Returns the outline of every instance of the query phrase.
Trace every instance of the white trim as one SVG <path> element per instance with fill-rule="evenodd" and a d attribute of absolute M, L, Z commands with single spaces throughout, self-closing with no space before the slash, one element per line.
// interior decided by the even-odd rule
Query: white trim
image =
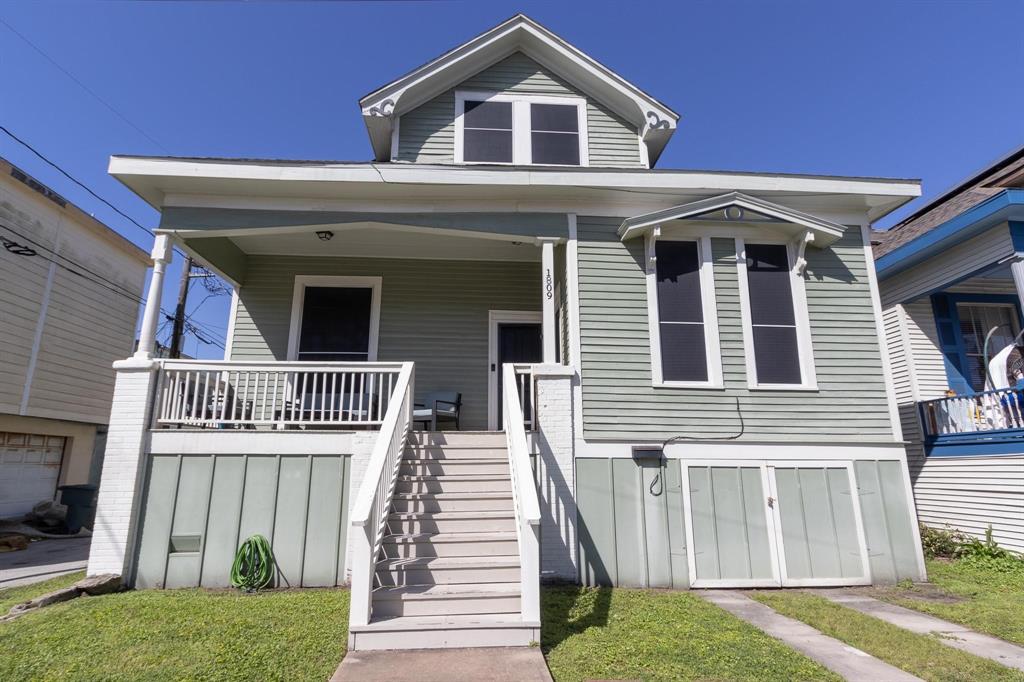
<path fill-rule="evenodd" d="M 233 348 L 233 343 L 237 318 L 237 311 L 239 303 L 239 287 L 233 286 L 232 291 L 228 324 L 225 341 L 224 356 L 224 361 L 230 361 Z"/>
<path fill-rule="evenodd" d="M 568 364 L 574 368 L 575 375 L 572 381 L 572 420 L 574 447 L 572 452 L 577 453 L 577 447 L 583 443 L 582 388 L 582 363 L 578 252 L 578 236 L 577 215 L 570 212 L 567 216 L 568 237 L 566 248 L 566 263 L 567 303 L 569 307 L 568 322 L 570 332 L 568 348 L 569 352 Z"/>
<path fill-rule="evenodd" d="M 498 382 L 498 373 L 502 370 L 498 365 L 498 325 L 504 323 L 535 323 L 543 326 L 543 312 L 537 311 L 488 310 L 488 430 L 495 431 L 499 429 L 497 410 Z"/>
<path fill-rule="evenodd" d="M 391 136 L 390 162 L 397 162 L 400 151 L 400 134 L 401 116 L 395 116 L 393 128 Z"/>
<path fill-rule="evenodd" d="M 675 442 L 663 447 L 665 456 L 669 460 L 696 458 L 720 461 L 747 460 L 772 461 L 776 460 L 883 461 L 905 462 L 905 451 L 902 443 L 889 442 L 877 443 L 837 443 L 825 441 L 815 442 L 793 440 L 784 442 L 750 441 L 695 441 Z M 652 440 L 636 439 L 607 441 L 577 440 L 575 453 L 577 458 L 632 458 L 632 446 L 639 445 L 661 447 L 663 439 Z"/>
<path fill-rule="evenodd" d="M 903 441 L 902 427 L 892 371 L 891 361 L 888 351 L 877 276 L 870 239 L 870 227 L 866 224 L 861 224 L 860 228 L 862 237 L 863 250 L 876 331 L 888 405 L 892 432 L 895 440 Z M 917 390 L 912 361 L 910 359 L 910 346 L 904 348 L 908 358 L 908 370 L 912 392 L 916 398 Z M 906 328 L 902 306 L 897 309 L 901 334 L 906 332 Z"/>
<path fill-rule="evenodd" d="M 801 375 L 801 384 L 766 384 L 758 382 L 757 377 L 746 263 L 745 244 L 744 238 L 738 236 L 735 240 L 736 246 L 736 261 L 748 389 L 753 390 L 818 391 L 817 385 L 808 307 L 807 306 L 804 279 L 796 270 L 796 261 L 793 242 L 783 242 L 771 239 L 758 239 L 756 243 L 784 245 L 787 249 L 791 287 L 797 335 L 798 352 Z"/>
<path fill-rule="evenodd" d="M 33 336 L 33 341 L 29 360 L 27 364 L 21 399 L 19 407 L 19 415 L 27 415 L 33 381 L 37 364 L 48 313 L 57 266 L 55 261 L 51 261 L 48 270 L 41 301 L 35 329 Z M 53 239 L 55 244 L 52 254 L 57 255 L 60 247 L 60 231 L 58 231 L 58 238 Z"/>
<path fill-rule="evenodd" d="M 589 137 L 587 127 L 587 103 L 585 98 L 574 96 L 539 95 L 504 92 L 488 92 L 469 90 L 457 90 L 455 94 L 455 122 L 454 163 L 470 165 L 507 165 L 511 166 L 526 165 L 560 168 L 564 167 L 573 168 L 589 166 Z M 512 104 L 512 145 L 513 159 L 508 162 L 477 162 L 464 160 L 464 110 L 466 101 L 479 101 L 508 102 Z M 536 103 L 568 105 L 577 107 L 579 152 L 580 162 L 578 166 L 567 164 L 541 164 L 533 162 L 531 146 L 532 134 L 531 109 L 529 105 Z"/>
<path fill-rule="evenodd" d="M 676 241 L 672 238 L 661 236 L 661 230 L 657 229 L 647 234 L 645 246 L 645 259 L 652 385 L 656 387 L 677 388 L 697 388 L 724 389 L 716 299 L 710 238 L 705 236 L 695 237 L 700 261 L 699 268 L 706 364 L 708 379 L 704 381 L 668 381 L 663 379 L 657 291 L 656 248 L 657 241 Z"/>
<path fill-rule="evenodd" d="M 319 276 L 297 275 L 294 282 L 287 356 L 289 362 L 297 359 L 305 287 L 309 286 L 320 287 L 368 288 L 372 289 L 370 327 L 368 345 L 368 362 L 377 361 L 382 281 L 382 277 L 346 276 Z"/>

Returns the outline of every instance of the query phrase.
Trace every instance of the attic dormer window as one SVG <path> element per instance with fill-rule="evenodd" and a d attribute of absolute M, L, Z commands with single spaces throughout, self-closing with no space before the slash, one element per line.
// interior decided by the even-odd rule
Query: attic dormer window
<path fill-rule="evenodd" d="M 586 104 L 583 98 L 511 94 L 507 93 L 483 93 L 466 91 L 456 93 L 455 159 L 457 163 L 475 163 L 529 165 L 588 166 L 586 123 Z"/>

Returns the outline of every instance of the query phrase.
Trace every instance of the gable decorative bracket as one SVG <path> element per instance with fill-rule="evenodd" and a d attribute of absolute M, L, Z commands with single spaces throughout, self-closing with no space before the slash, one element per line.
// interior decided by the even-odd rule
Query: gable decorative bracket
<path fill-rule="evenodd" d="M 810 230 L 806 230 L 803 235 L 796 240 L 796 245 L 797 251 L 794 268 L 797 275 L 803 277 L 805 273 L 807 265 L 807 261 L 805 255 L 807 244 L 814 241 L 814 233 Z"/>
<path fill-rule="evenodd" d="M 655 245 L 657 240 L 661 235 L 661 225 L 655 227 L 648 233 L 648 239 L 649 241 L 647 246 L 648 258 L 648 267 L 653 268 L 656 264 Z"/>

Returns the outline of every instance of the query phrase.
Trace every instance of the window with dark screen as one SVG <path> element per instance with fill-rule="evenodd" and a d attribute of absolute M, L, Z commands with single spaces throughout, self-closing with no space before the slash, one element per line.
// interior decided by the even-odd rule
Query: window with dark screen
<path fill-rule="evenodd" d="M 749 312 L 753 346 L 757 384 L 798 385 L 802 383 L 802 379 L 797 324 L 795 314 L 788 249 L 785 245 L 746 243 L 745 248 Z"/>
<path fill-rule="evenodd" d="M 537 164 L 580 165 L 579 114 L 579 108 L 575 105 L 532 103 L 530 107 L 530 113 L 532 162 Z"/>
<path fill-rule="evenodd" d="M 466 100 L 464 104 L 463 123 L 463 161 L 477 162 L 508 163 L 513 162 L 513 102 L 497 101 L 476 101 Z"/>
<path fill-rule="evenodd" d="M 708 380 L 707 353 L 700 274 L 700 252 L 696 241 L 659 241 L 655 243 L 656 278 L 662 381 L 704 382 Z"/>
<path fill-rule="evenodd" d="M 304 289 L 301 325 L 297 360 L 310 361 L 368 361 L 369 349 L 373 290 L 367 287 L 308 287 Z"/>

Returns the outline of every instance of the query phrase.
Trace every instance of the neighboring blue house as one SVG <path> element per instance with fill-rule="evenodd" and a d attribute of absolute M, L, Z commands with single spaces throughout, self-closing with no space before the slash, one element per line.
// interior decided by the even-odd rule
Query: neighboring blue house
<path fill-rule="evenodd" d="M 875 256 L 894 380 L 920 521 L 931 526 L 949 525 L 980 537 L 991 524 L 995 540 L 1005 547 L 1024 553 L 1024 391 L 1017 389 L 1016 377 L 987 376 L 986 359 L 1014 342 L 1024 326 L 1021 303 L 1024 298 L 1024 147 L 1019 149 L 945 193 L 890 230 L 876 234 Z"/>

